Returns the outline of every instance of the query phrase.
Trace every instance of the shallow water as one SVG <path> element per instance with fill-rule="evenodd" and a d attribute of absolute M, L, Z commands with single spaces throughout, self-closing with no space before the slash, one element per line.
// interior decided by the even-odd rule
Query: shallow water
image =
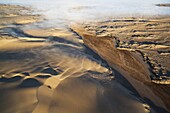
<path fill-rule="evenodd" d="M 45 24 L 49 26 L 49 24 L 53 26 L 65 24 L 70 24 L 70 22 L 75 22 L 79 21 L 82 22 L 90 20 L 99 20 L 106 19 L 129 16 L 131 17 L 140 16 L 140 17 L 147 16 L 169 15 L 170 15 L 170 8 L 168 7 L 161 7 L 155 6 L 155 4 L 168 3 L 170 3 L 170 1 L 168 0 L 68 0 L 55 0 L 51 1 L 43 0 L 31 0 L 24 2 L 26 1 L 20 0 L 0 0 L 0 3 L 7 4 L 17 4 L 21 5 L 35 7 L 33 8 L 38 9 L 38 13 L 45 15 L 45 19 L 46 18 L 50 20 Z"/>

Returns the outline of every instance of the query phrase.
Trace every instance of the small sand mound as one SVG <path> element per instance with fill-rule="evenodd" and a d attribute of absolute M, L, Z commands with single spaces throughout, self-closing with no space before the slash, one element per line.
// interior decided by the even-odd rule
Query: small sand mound
<path fill-rule="evenodd" d="M 20 76 L 13 76 L 15 77 L 7 78 L 3 78 L 5 77 L 0 78 L 0 82 L 15 82 L 21 80 L 23 78 Z"/>
<path fill-rule="evenodd" d="M 41 86 L 43 84 L 41 83 L 37 80 L 33 78 L 29 78 L 24 80 L 23 81 L 19 86 L 19 87 L 24 88 L 28 88 Z"/>
<path fill-rule="evenodd" d="M 58 75 L 60 73 L 58 72 L 52 68 L 50 67 L 48 67 L 44 69 L 40 72 L 49 74 L 54 75 Z"/>

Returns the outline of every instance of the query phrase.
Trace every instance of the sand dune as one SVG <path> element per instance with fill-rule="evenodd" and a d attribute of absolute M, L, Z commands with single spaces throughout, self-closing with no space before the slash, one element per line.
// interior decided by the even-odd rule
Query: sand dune
<path fill-rule="evenodd" d="M 66 112 L 73 113 L 93 113 L 91 112 L 99 113 L 108 112 L 106 113 L 120 112 L 127 112 L 122 109 L 121 110 L 122 106 L 125 110 L 126 108 L 131 108 L 131 110 L 127 111 L 128 112 L 133 112 L 142 113 L 147 112 L 143 105 L 138 102 L 133 96 L 130 96 L 128 92 L 120 85 L 119 85 L 115 82 L 113 82 L 111 86 L 109 84 L 105 86 L 104 86 L 96 80 L 90 78 L 86 76 L 79 77 L 73 78 L 69 78 L 62 81 L 58 84 L 56 88 L 52 89 L 46 86 L 43 86 L 38 89 L 39 92 L 43 92 L 45 93 L 39 93 L 38 95 L 39 101 L 38 105 L 33 113 L 43 112 L 43 113 L 47 112 L 54 113 L 59 112 L 68 113 Z M 56 80 L 54 84 L 57 84 Z M 45 92 L 49 92 L 48 94 L 46 93 Z M 112 87 L 111 89 L 108 87 Z M 50 90 L 52 91 L 47 91 Z M 50 93 L 53 92 L 52 94 Z"/>
<path fill-rule="evenodd" d="M 81 52 L 78 52 L 82 50 L 77 50 L 76 58 L 73 53 L 65 53 L 60 47 L 58 50 L 56 46 L 47 44 L 39 46 L 29 46 L 29 48 L 23 49 L 23 45 L 21 46 L 18 45 L 14 50 L 7 48 L 4 52 L 4 48 L 1 55 L 6 53 L 6 56 L 4 60 L 1 59 L 1 63 L 0 63 L 3 68 L 0 69 L 2 74 L 0 79 L 1 89 L 1 101 L 3 101 L 0 106 L 1 106 L 1 110 L 5 113 L 18 112 L 18 111 L 22 112 L 45 113 L 67 112 L 74 113 L 83 113 L 104 112 L 113 113 L 115 108 L 120 107 L 120 108 L 115 110 L 115 112 L 122 112 L 122 107 L 126 108 L 131 108 L 131 112 L 135 112 L 139 113 L 148 112 L 142 102 L 128 92 L 128 90 L 115 81 L 109 81 L 105 87 L 105 79 L 100 82 L 100 74 L 96 74 L 95 80 L 89 70 L 93 72 L 104 73 L 106 77 L 108 69 L 102 66 L 89 57 L 85 57 Z M 8 98 L 8 101 L 4 102 L 4 98 Z M 10 109 L 7 109 L 7 105 L 11 105 Z M 14 53 L 19 50 L 19 55 Z M 22 58 L 22 54 L 27 55 Z M 103 102 L 108 104 L 104 105 Z M 28 43 L 22 43 L 25 45 Z M 29 54 L 34 54 L 30 56 Z M 12 54 L 12 59 L 10 58 Z M 24 51 L 28 51 L 25 53 Z M 123 94 L 122 96 L 119 94 Z M 150 112 L 150 108 L 148 108 Z M 10 54 L 7 53 L 10 52 Z"/>
<path fill-rule="evenodd" d="M 155 105 L 151 104 L 152 107 L 156 106 L 160 106 L 168 110 L 169 110 L 169 92 L 164 91 L 169 89 L 169 85 L 157 85 L 153 83 L 164 84 L 169 84 L 169 56 L 170 55 L 166 54 L 163 59 L 159 51 L 165 51 L 169 53 L 169 28 L 168 24 L 169 20 L 169 17 L 163 17 L 165 18 L 151 19 L 142 20 L 140 19 L 127 19 L 113 20 L 105 22 L 101 22 L 92 24 L 84 24 L 81 26 L 73 26 L 73 29 L 83 37 L 84 43 L 92 49 L 97 53 L 104 59 L 105 59 L 110 66 L 122 73 L 124 76 L 132 85 L 138 92 L 142 97 L 146 99 L 146 101 L 152 101 Z M 145 26 L 153 26 L 155 27 L 149 28 Z M 152 36 L 153 37 L 148 40 L 147 37 Z M 140 38 L 141 43 L 138 42 Z M 158 111 L 161 112 L 167 112 L 165 111 Z M 145 47 L 147 44 L 147 48 Z"/>
<path fill-rule="evenodd" d="M 3 51 L 14 51 L 25 50 L 33 48 L 41 47 L 45 45 L 47 45 L 47 43 L 33 42 L 26 41 L 22 41 L 17 39 L 13 39 L 9 40 L 3 39 L 5 40 L 0 40 L 1 42 L 0 49 L 1 53 Z"/>
<path fill-rule="evenodd" d="M 143 62 L 141 57 L 135 53 L 115 48 L 114 41 L 109 37 L 87 35 L 84 29 L 68 28 L 48 28 L 44 29 L 38 28 L 32 28 L 34 23 L 42 21 L 39 15 L 32 15 L 28 12 L 31 10 L 20 6 L 0 5 L 0 12 L 2 12 L 2 17 L 0 17 L 0 42 L 0 107 L 1 113 L 145 113 L 166 112 L 167 105 L 160 98 L 162 94 L 158 95 L 149 88 L 155 89 L 156 86 L 151 84 L 148 67 Z M 163 93 L 165 98 L 167 93 Z"/>

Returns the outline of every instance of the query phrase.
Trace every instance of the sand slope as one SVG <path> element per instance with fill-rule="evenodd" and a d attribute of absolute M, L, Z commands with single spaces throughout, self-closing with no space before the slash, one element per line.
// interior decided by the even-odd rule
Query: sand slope
<path fill-rule="evenodd" d="M 104 59 L 105 59 L 110 66 L 122 73 L 125 78 L 129 81 L 138 92 L 152 107 L 156 106 L 160 106 L 168 110 L 169 110 L 169 80 L 169 54 L 162 56 L 161 52 L 169 53 L 169 17 L 163 17 L 165 18 L 149 19 L 121 19 L 111 20 L 106 22 L 102 22 L 90 24 L 84 24 L 81 26 L 73 26 L 73 28 L 76 32 L 82 36 L 85 43 L 88 46 L 92 49 Z M 168 84 L 168 85 L 156 85 L 158 84 Z M 161 111 L 157 110 L 160 112 L 164 112 L 166 111 Z"/>
<path fill-rule="evenodd" d="M 148 83 L 150 80 L 148 75 L 149 71 L 137 60 L 141 58 L 135 57 L 132 53 L 125 51 L 121 51 L 114 48 L 115 51 L 110 51 L 113 47 L 112 42 L 106 38 L 106 39 L 97 40 L 97 38 L 91 38 L 87 37 L 84 41 L 72 28 L 48 28 L 44 29 L 32 27 L 32 22 L 39 22 L 39 16 L 27 13 L 21 14 L 22 11 L 29 11 L 28 9 L 20 6 L 0 5 L 0 8 L 3 14 L 0 18 L 2 20 L 0 24 L 0 68 L 0 112 L 5 113 L 145 113 L 166 112 L 162 107 L 164 107 L 164 103 L 154 95 L 149 95 L 148 98 L 152 97 L 161 107 L 157 106 L 152 106 L 149 102 L 144 100 L 140 93 L 144 94 L 145 89 L 140 88 L 142 87 L 144 82 Z M 109 65 L 113 67 L 117 65 L 129 72 L 134 72 L 131 76 L 127 74 L 130 79 L 125 77 L 120 73 L 113 69 L 109 68 Z M 95 50 L 100 56 L 99 56 L 90 49 L 91 48 Z M 138 83 L 135 88 L 134 83 L 136 83 L 136 79 Z M 141 68 L 139 70 L 135 69 L 135 67 Z M 143 82 L 140 86 L 138 82 Z M 25 28 L 24 25 L 30 26 Z M 105 58 L 106 62 L 101 58 Z M 134 76 L 138 73 L 138 77 Z M 32 20 L 27 21 L 28 18 Z M 109 51 L 107 49 L 111 47 Z M 154 94 L 149 92 L 148 92 L 150 94 Z"/>

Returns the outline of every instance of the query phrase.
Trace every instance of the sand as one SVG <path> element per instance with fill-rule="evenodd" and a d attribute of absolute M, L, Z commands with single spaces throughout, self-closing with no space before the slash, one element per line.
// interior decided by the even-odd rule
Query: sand
<path fill-rule="evenodd" d="M 33 23 L 39 22 L 43 20 L 40 15 L 33 15 L 30 13 L 31 9 L 20 6 L 6 5 L 0 5 L 1 12 L 0 19 L 0 89 L 0 109 L 2 113 L 150 113 L 159 112 L 164 113 L 168 112 L 169 92 L 165 89 L 170 87 L 166 85 L 155 84 L 151 81 L 149 67 L 144 61 L 142 56 L 136 52 L 131 52 L 128 50 L 122 50 L 115 45 L 115 41 L 111 38 L 104 35 L 108 34 L 93 35 L 86 30 L 83 25 L 79 26 L 76 25 L 70 28 L 37 28 L 33 27 Z M 164 49 L 169 50 L 169 45 L 157 45 L 155 49 Z M 93 27 L 92 32 L 95 33 L 95 27 Z M 162 100 L 166 97 L 166 101 Z M 30 26 L 25 28 L 25 25 Z M 152 47 L 149 51 L 154 49 Z M 109 31 L 111 29 L 105 29 Z"/>
<path fill-rule="evenodd" d="M 83 31 L 93 36 L 100 37 L 107 37 L 105 38 L 109 40 L 113 40 L 109 42 L 112 42 L 116 49 L 121 50 L 137 51 L 141 53 L 143 58 L 143 59 L 150 64 L 151 69 L 154 74 L 159 76 L 168 75 L 170 67 L 169 68 L 170 64 L 169 60 L 170 56 L 168 55 L 163 56 L 162 53 L 168 54 L 170 49 L 170 44 L 169 40 L 170 40 L 169 34 L 170 34 L 169 26 L 170 18 L 168 17 L 161 17 L 157 18 L 147 18 L 143 19 L 139 18 L 133 18 L 117 19 L 104 22 L 100 22 L 91 24 L 84 24 L 83 27 L 84 27 Z M 161 74 L 160 70 L 162 70 Z"/>
<path fill-rule="evenodd" d="M 73 26 L 73 29 L 83 37 L 84 43 L 92 49 L 104 59 L 105 59 L 110 66 L 120 72 L 127 79 L 143 98 L 147 98 L 145 99 L 154 102 L 157 106 L 161 106 L 168 110 L 169 108 L 169 91 L 167 91 L 169 88 L 169 65 L 169 58 L 170 58 L 169 54 L 164 54 L 164 56 L 160 53 L 169 53 L 170 48 L 169 43 L 169 21 L 170 21 L 169 17 L 163 17 L 161 18 L 150 18 L 143 19 L 139 18 L 121 19 L 112 20 L 104 22 L 100 22 L 91 24 L 84 24 L 81 26 Z M 165 84 L 163 85 L 156 85 L 158 84 Z"/>

